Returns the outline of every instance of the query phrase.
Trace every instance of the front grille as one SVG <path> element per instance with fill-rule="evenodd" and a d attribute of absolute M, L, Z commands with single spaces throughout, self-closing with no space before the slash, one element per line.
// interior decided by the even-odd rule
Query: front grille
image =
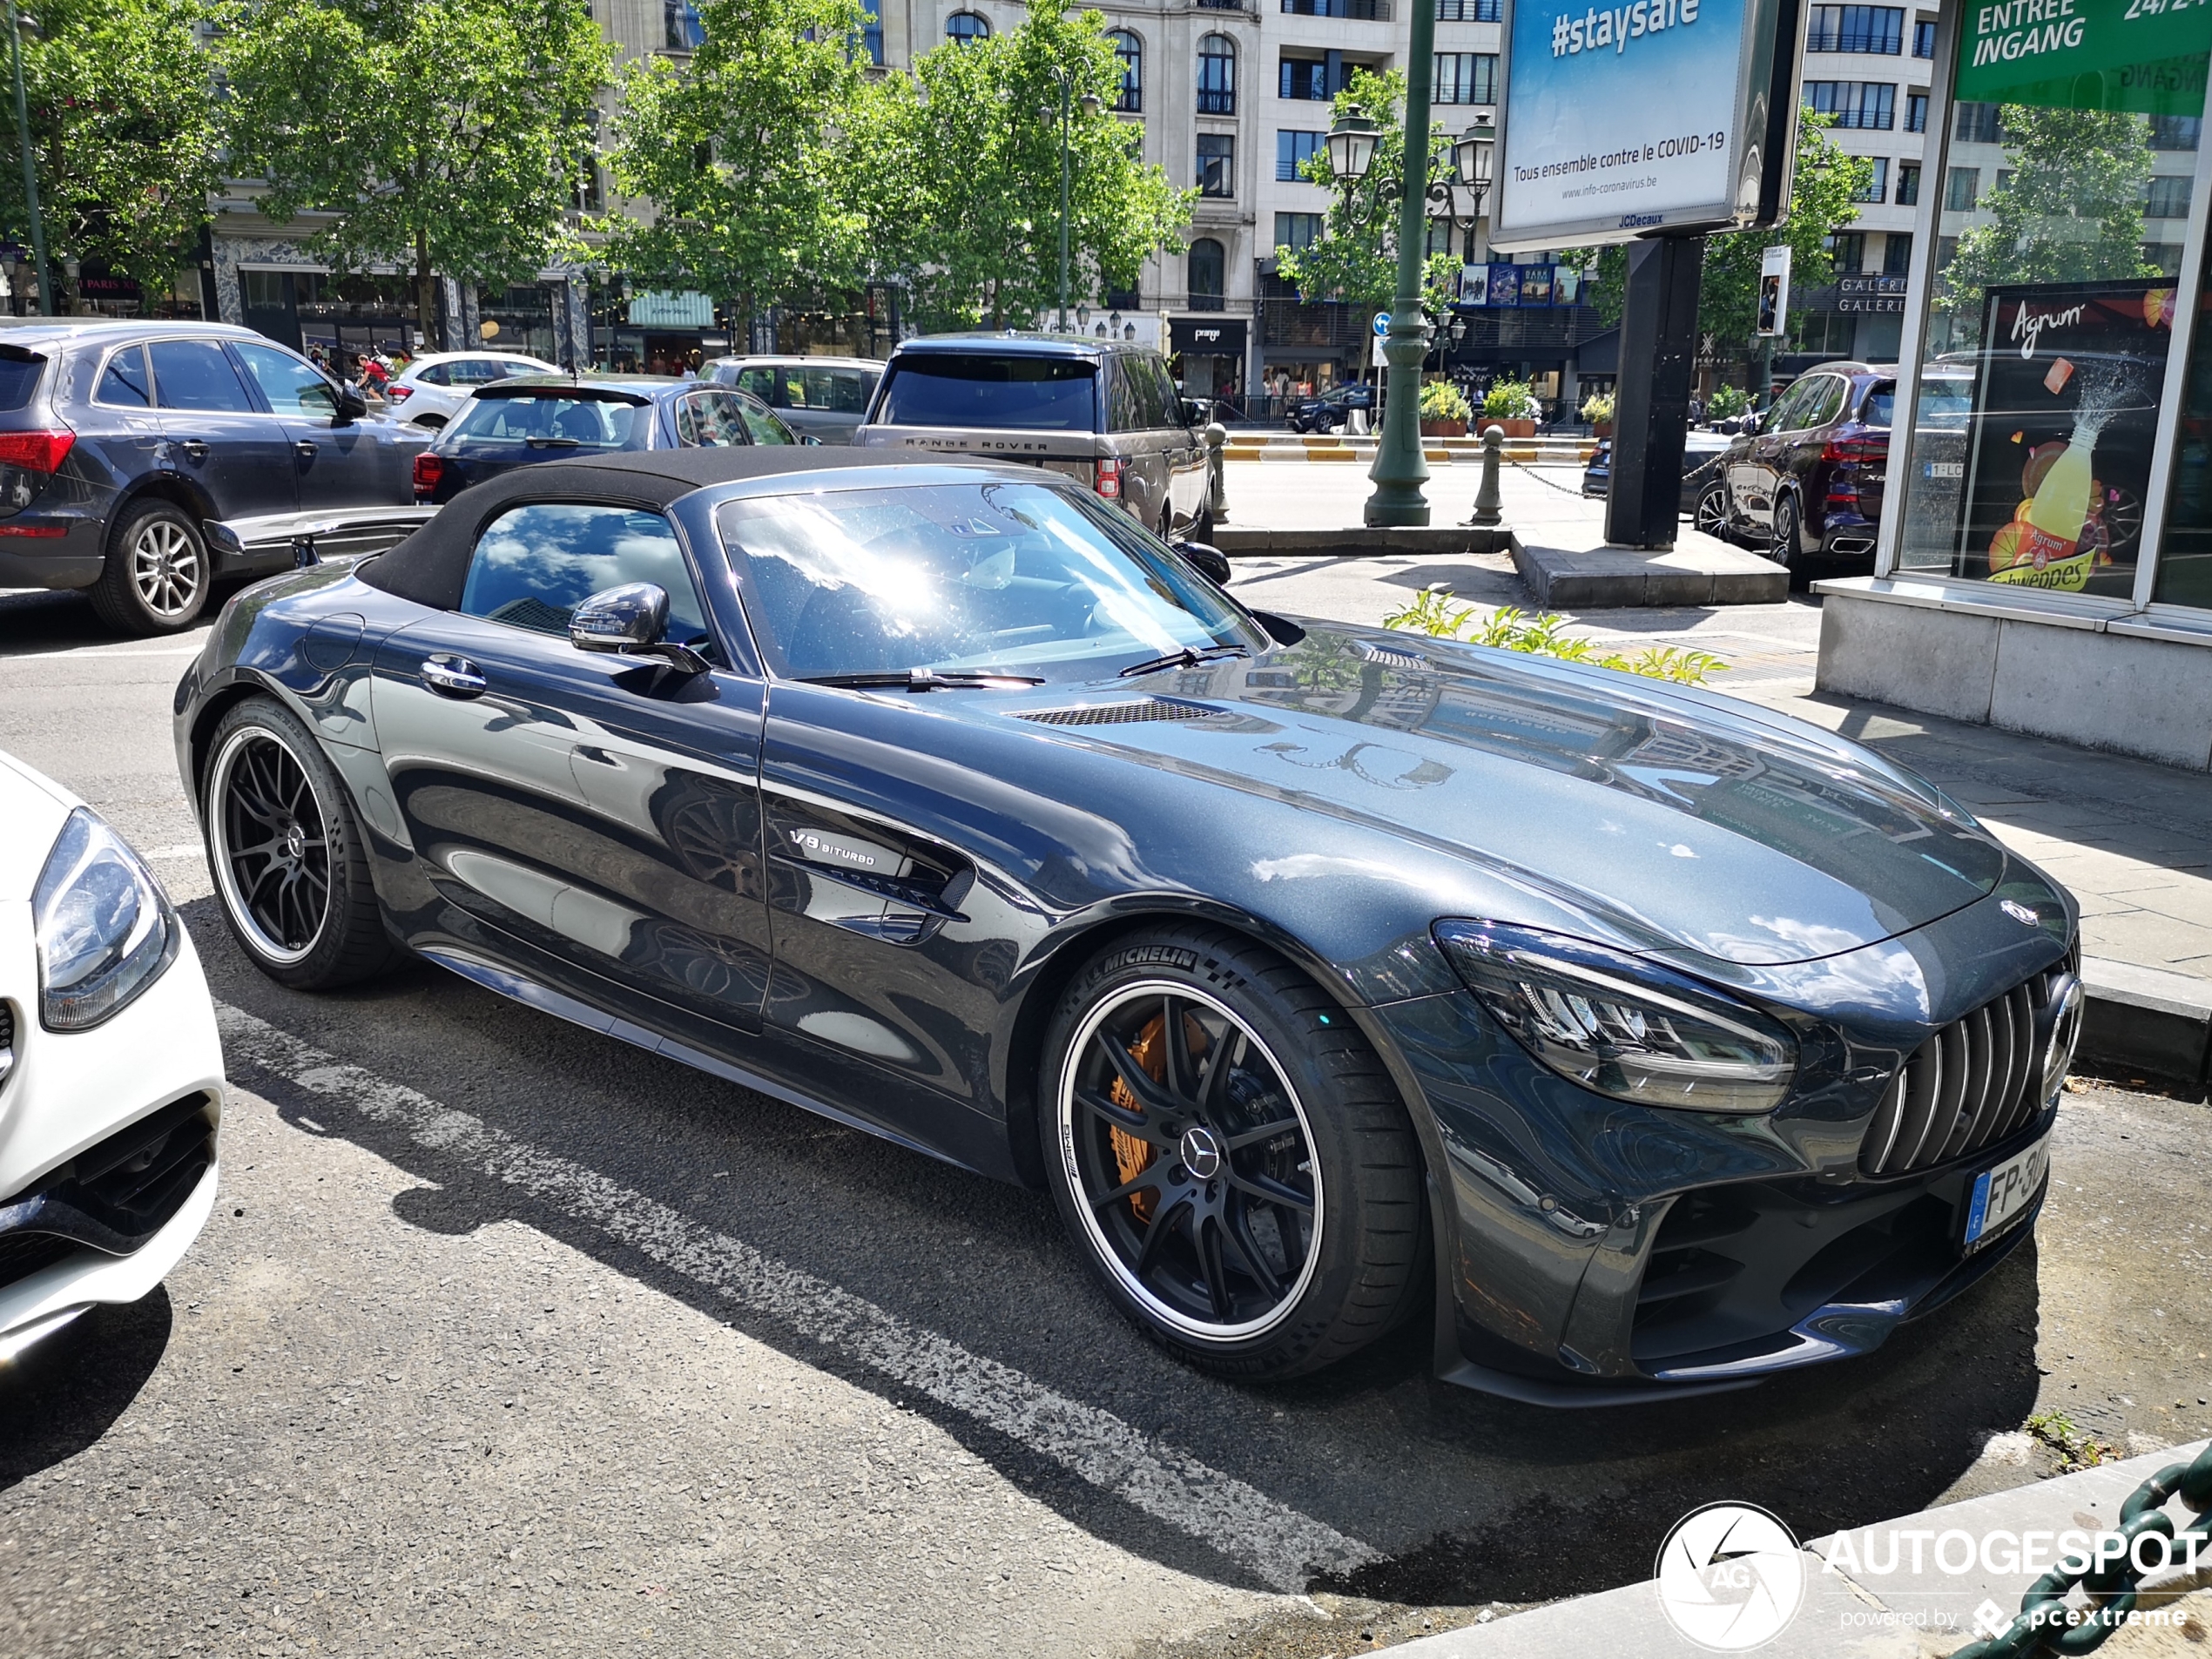
<path fill-rule="evenodd" d="M 20 1239 L 59 1238 L 66 1250 L 86 1244 L 112 1255 L 126 1255 L 143 1246 L 175 1215 L 216 1159 L 217 1105 L 195 1093 L 136 1121 L 50 1173 L 39 1184 L 0 1201 L 0 1246 Z"/>
<path fill-rule="evenodd" d="M 2069 971 L 2064 966 L 2006 992 L 1929 1037 L 1913 1052 L 1885 1093 L 1862 1144 L 1858 1167 L 1868 1177 L 1892 1177 L 1927 1170 L 2001 1141 L 2027 1124 L 2038 1109 L 2046 1012 L 2058 981 Z"/>
<path fill-rule="evenodd" d="M 1223 711 L 1207 705 L 1155 696 L 1141 701 L 1023 712 L 1015 717 L 1049 725 L 1083 726 L 1157 721 L 1193 722 L 1217 718 Z"/>
<path fill-rule="evenodd" d="M 70 1257 L 78 1247 L 74 1241 L 48 1234 L 25 1233 L 0 1237 L 0 1288 L 13 1285 L 45 1267 Z"/>

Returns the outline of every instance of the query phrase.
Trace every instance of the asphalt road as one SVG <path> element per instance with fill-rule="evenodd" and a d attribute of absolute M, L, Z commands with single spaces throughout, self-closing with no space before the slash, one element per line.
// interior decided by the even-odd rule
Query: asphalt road
<path fill-rule="evenodd" d="M 1183 1370 L 1132 1333 L 1094 1289 L 1042 1196 L 995 1185 L 513 1005 L 427 965 L 341 996 L 293 996 L 248 968 L 224 932 L 170 754 L 168 702 L 194 641 L 109 642 L 75 598 L 0 596 L 0 745 L 75 787 L 152 855 L 192 926 L 223 1015 L 234 1092 L 217 1217 L 166 1286 L 134 1307 L 91 1315 L 0 1379 L 0 1651 L 12 1656 L 221 1654 L 1342 1654 L 1508 1606 L 1641 1578 L 1668 1526 L 1705 1500 L 1760 1501 L 1807 1536 L 2036 1478 L 2055 1457 L 2003 1433 L 2049 1408 L 2118 1449 L 2212 1432 L 2207 1108 L 2090 1087 L 2062 1115 L 2041 1236 L 1975 1293 L 1869 1358 L 1725 1397 L 1623 1412 L 1549 1413 L 1434 1384 L 1415 1331 L 1325 1376 L 1271 1390 L 1231 1386 Z"/>

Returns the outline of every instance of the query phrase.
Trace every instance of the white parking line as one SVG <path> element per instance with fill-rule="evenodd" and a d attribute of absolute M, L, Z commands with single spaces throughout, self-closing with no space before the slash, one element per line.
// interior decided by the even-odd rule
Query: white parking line
<path fill-rule="evenodd" d="M 770 1316 L 804 1336 L 856 1359 L 883 1377 L 962 1413 L 1244 1565 L 1276 1589 L 1297 1592 L 1318 1571 L 1342 1572 L 1381 1558 L 1372 1548 L 1290 1507 L 1108 1412 L 1089 1406 L 717 1231 L 570 1160 L 545 1152 L 467 1114 L 321 1052 L 238 1008 L 219 1003 L 219 1022 L 232 1063 L 255 1066 L 374 1121 L 403 1129 L 416 1143 L 462 1161 L 747 1309 Z"/>

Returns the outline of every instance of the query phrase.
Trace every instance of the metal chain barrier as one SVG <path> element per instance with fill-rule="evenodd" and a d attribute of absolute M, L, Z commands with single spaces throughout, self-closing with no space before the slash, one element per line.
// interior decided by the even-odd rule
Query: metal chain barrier
<path fill-rule="evenodd" d="M 1580 496 L 1582 493 L 1579 486 L 1570 488 L 1544 476 L 1539 469 L 1539 464 L 1501 457 L 1505 465 L 1527 472 L 1546 486 L 1565 493 Z M 1694 482 L 1715 471 L 1729 452 L 1722 450 L 1684 475 L 1683 482 L 1687 483 Z M 1582 470 L 1588 463 L 1576 463 L 1576 471 Z"/>
<path fill-rule="evenodd" d="M 2116 1535 L 2124 1544 L 2119 1555 L 2102 1567 L 2087 1561 L 2078 1570 L 2063 1564 L 2040 1577 L 2023 1595 L 2021 1611 L 2003 1632 L 1958 1649 L 1951 1659 L 2039 1659 L 2050 1655 L 2077 1656 L 2094 1651 L 2124 1624 L 2139 1602 L 2143 1577 L 2163 1570 L 2191 1545 L 2200 1558 L 2212 1548 L 2212 1446 L 2188 1463 L 2169 1465 L 2137 1488 L 2122 1505 Z M 2161 1539 L 2154 1565 L 2140 1568 L 2137 1541 L 2153 1534 Z M 2176 1494 L 2194 1516 L 2179 1528 L 2163 1506 Z M 2089 1597 L 2087 1607 L 2068 1607 L 2067 1597 L 2077 1586 Z"/>

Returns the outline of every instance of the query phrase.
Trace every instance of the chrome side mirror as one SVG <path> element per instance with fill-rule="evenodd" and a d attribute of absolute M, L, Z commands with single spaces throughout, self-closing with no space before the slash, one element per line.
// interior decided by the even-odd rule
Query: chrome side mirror
<path fill-rule="evenodd" d="M 1225 587 L 1231 582 L 1231 568 L 1227 556 L 1213 545 L 1189 541 L 1177 541 L 1170 544 L 1184 559 L 1218 586 Z"/>
<path fill-rule="evenodd" d="M 665 662 L 685 672 L 695 674 L 706 671 L 709 664 L 695 650 L 665 640 L 669 601 L 665 590 L 653 583 L 631 583 L 604 590 L 590 597 L 571 613 L 569 630 L 570 644 L 580 651 L 653 658 Z"/>

